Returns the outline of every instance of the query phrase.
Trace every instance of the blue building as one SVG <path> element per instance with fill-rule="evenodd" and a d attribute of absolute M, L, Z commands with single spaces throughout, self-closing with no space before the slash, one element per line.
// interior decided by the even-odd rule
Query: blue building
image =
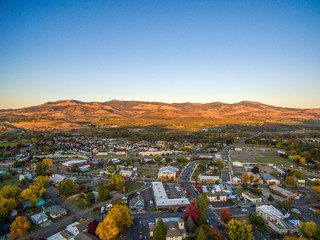
<path fill-rule="evenodd" d="M 145 203 L 145 202 L 141 195 L 140 194 L 136 196 L 137 197 L 131 199 L 129 203 L 129 206 L 131 210 L 142 211 L 144 209 Z"/>

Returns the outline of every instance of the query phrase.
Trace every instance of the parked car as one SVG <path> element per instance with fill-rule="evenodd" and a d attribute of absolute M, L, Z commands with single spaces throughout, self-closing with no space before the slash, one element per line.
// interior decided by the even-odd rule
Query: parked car
<path fill-rule="evenodd" d="M 105 206 L 102 206 L 101 209 L 101 214 L 105 212 Z"/>

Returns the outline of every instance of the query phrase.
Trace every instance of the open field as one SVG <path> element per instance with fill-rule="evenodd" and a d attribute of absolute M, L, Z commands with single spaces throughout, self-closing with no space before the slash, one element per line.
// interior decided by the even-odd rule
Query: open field
<path fill-rule="evenodd" d="M 19 182 L 17 174 L 16 176 L 13 176 L 9 179 L 0 181 L 0 189 L 3 189 L 1 188 L 7 185 L 19 185 Z"/>
<path fill-rule="evenodd" d="M 267 145 L 259 144 L 250 144 L 244 143 L 239 145 L 236 147 L 241 148 L 254 148 L 258 150 L 260 149 L 258 148 L 264 148 L 276 150 L 281 150 Z"/>
<path fill-rule="evenodd" d="M 265 152 L 255 151 L 252 151 L 248 152 L 233 152 L 231 156 L 232 161 L 246 162 L 265 163 L 269 163 L 274 164 L 278 166 L 282 165 L 287 167 L 291 165 L 295 166 L 297 164 L 287 159 L 283 158 L 280 156 L 275 152 Z"/>
<path fill-rule="evenodd" d="M 128 193 L 133 191 L 143 186 L 144 184 L 145 183 L 135 182 L 127 181 L 125 182 L 126 192 Z"/>
<path fill-rule="evenodd" d="M 7 147 L 8 146 L 13 147 L 19 143 L 20 142 L 2 142 L 1 144 L 0 142 L 0 147 Z M 22 143 L 22 144 L 26 145 L 24 144 L 30 144 L 28 143 Z"/>
<path fill-rule="evenodd" d="M 141 171 L 141 173 L 140 177 L 154 176 L 156 177 L 158 172 L 158 168 L 138 168 L 138 171 Z"/>

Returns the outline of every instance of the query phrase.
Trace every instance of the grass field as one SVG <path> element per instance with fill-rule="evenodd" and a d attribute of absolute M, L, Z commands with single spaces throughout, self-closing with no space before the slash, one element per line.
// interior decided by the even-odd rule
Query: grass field
<path fill-rule="evenodd" d="M 78 199 L 79 198 L 74 198 L 66 201 L 80 209 L 85 209 L 85 204 L 84 200 Z"/>
<path fill-rule="evenodd" d="M 6 142 L 4 143 L 0 143 L 0 147 L 5 147 L 9 145 L 11 147 L 12 147 L 19 143 L 20 142 Z M 28 143 L 21 143 L 24 144 L 30 144 Z"/>
<path fill-rule="evenodd" d="M 9 179 L 8 180 L 4 180 L 0 181 L 0 189 L 3 189 L 1 188 L 7 185 L 19 185 L 19 182 L 17 174 L 16 176 L 13 176 Z"/>
<path fill-rule="evenodd" d="M 126 181 L 125 184 L 126 189 L 127 193 L 131 192 L 143 186 L 144 184 L 145 183 L 136 182 L 132 182 Z"/>
<path fill-rule="evenodd" d="M 138 171 L 141 171 L 141 173 L 140 177 L 153 176 L 157 176 L 158 170 L 157 168 L 149 168 L 145 167 L 147 168 L 138 168 Z"/>
<path fill-rule="evenodd" d="M 297 164 L 287 159 L 283 158 L 276 153 L 277 152 L 268 152 L 253 151 L 249 152 L 236 152 L 232 153 L 231 157 L 232 161 L 246 162 L 265 163 L 269 163 L 274 164 L 278 166 L 282 165 L 287 167 L 291 165 L 296 166 Z"/>

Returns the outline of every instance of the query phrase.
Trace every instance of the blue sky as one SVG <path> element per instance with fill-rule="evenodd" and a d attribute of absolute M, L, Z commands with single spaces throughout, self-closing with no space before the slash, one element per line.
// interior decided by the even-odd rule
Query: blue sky
<path fill-rule="evenodd" d="M 49 101 L 72 99 L 84 101 L 135 100 L 173 102 L 213 102 L 217 101 L 231 103 L 247 100 L 256 101 L 278 106 L 320 108 L 320 1 L 312 1 L 217 1 L 82 1 L 78 0 L 70 1 L 23 1 L 2 0 L 0 4 L 0 108 L 16 108 L 39 104 Z"/>

